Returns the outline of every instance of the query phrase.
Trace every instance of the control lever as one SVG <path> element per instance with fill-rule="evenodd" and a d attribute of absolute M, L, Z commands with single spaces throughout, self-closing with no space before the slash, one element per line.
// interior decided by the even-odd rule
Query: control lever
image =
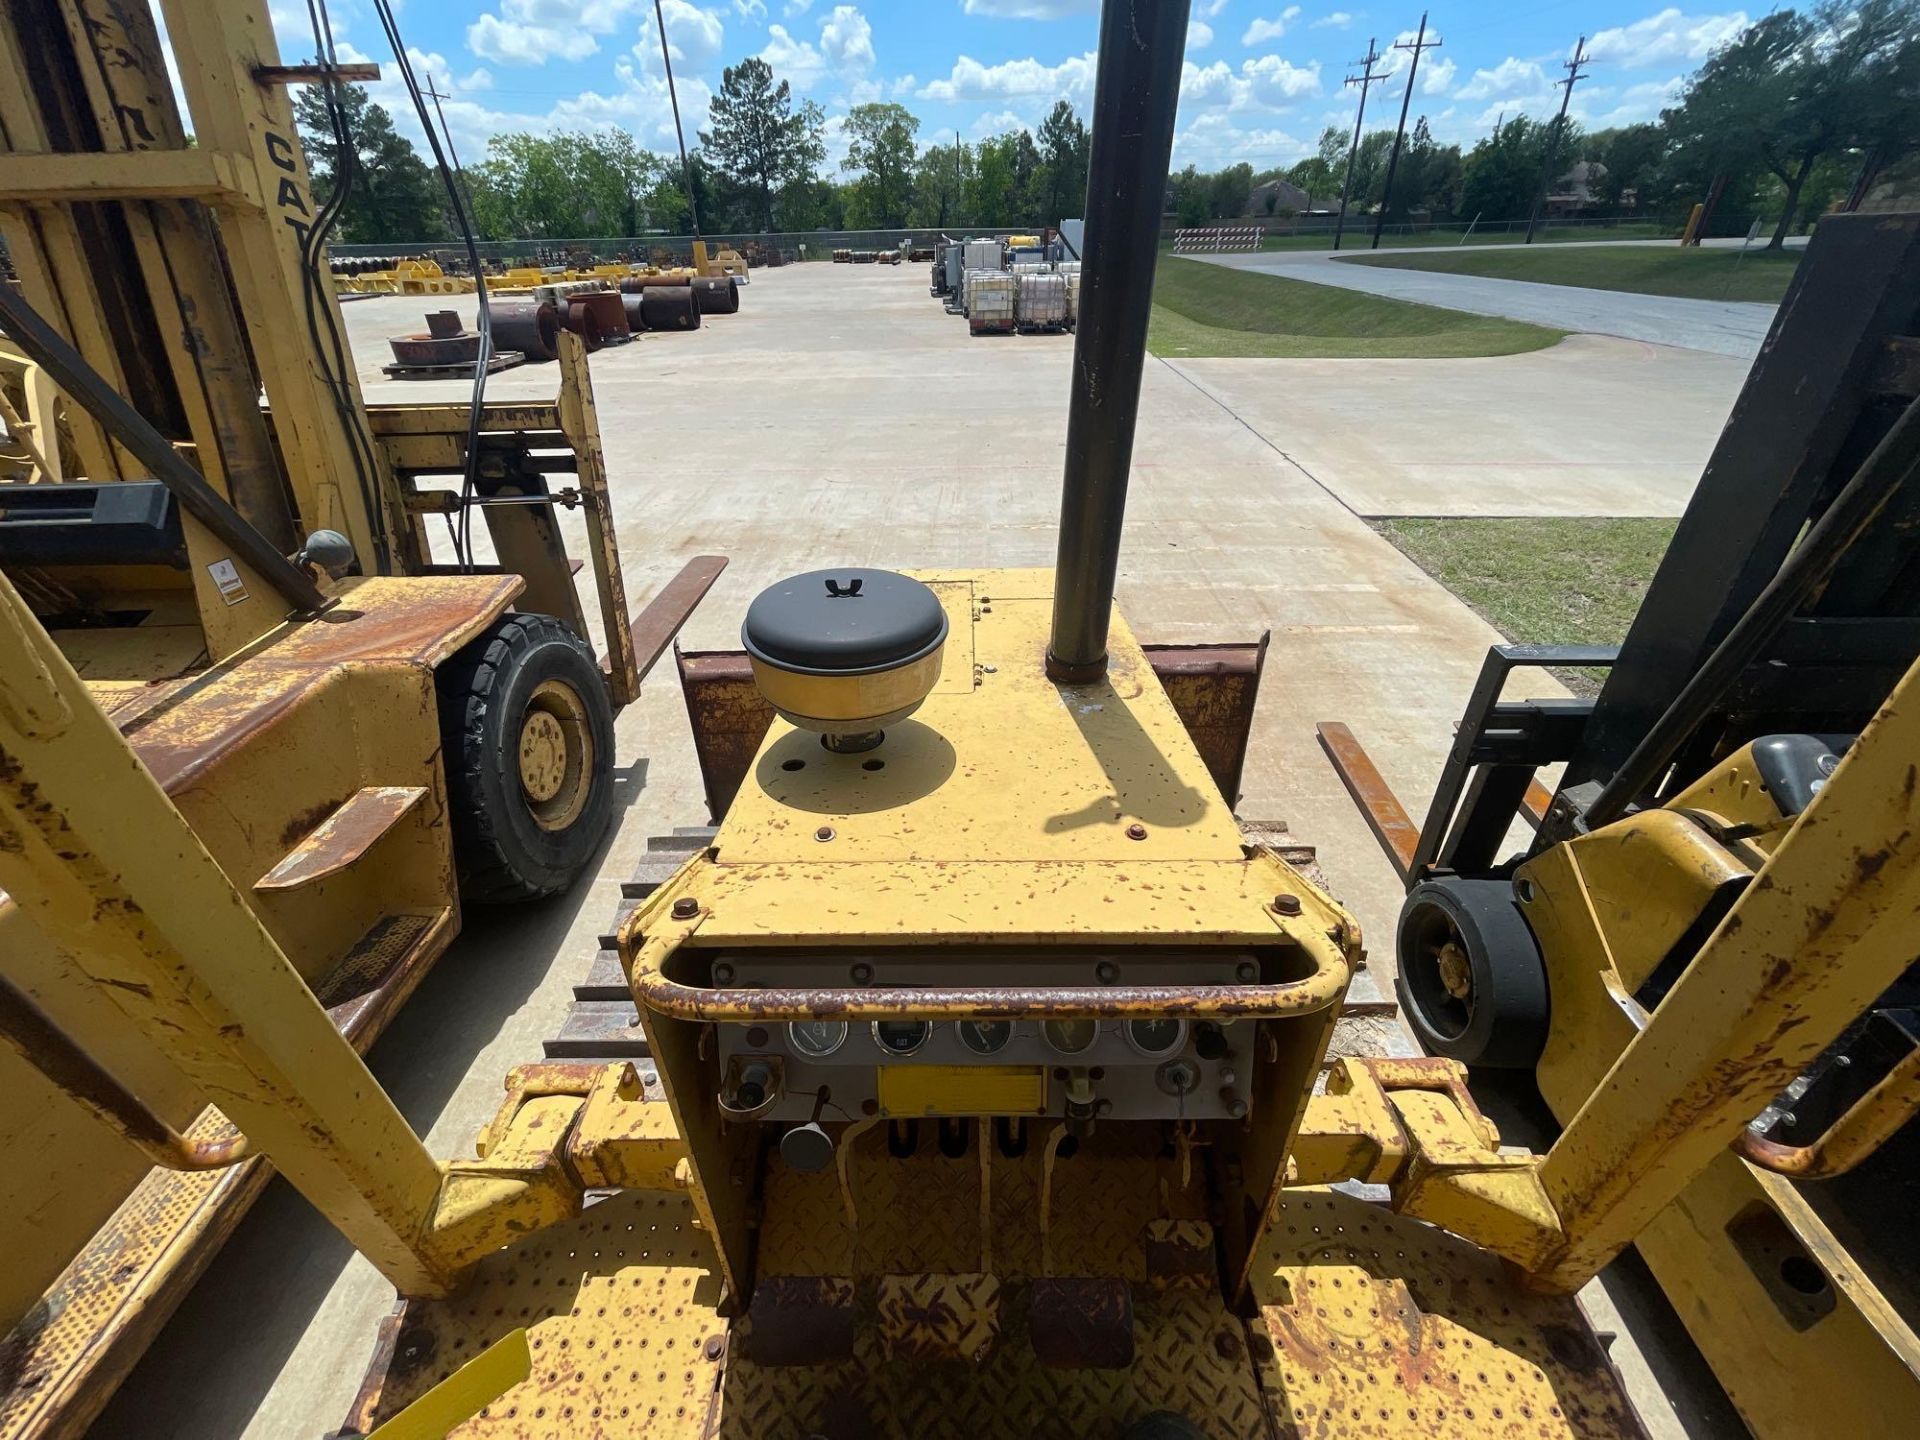
<path fill-rule="evenodd" d="M 810 1121 L 790 1127 L 779 1140 L 779 1151 L 783 1160 L 793 1169 L 802 1173 L 815 1173 L 826 1169 L 834 1163 L 835 1142 L 819 1123 L 819 1117 L 830 1096 L 830 1089 L 823 1085 L 817 1092 Z"/>

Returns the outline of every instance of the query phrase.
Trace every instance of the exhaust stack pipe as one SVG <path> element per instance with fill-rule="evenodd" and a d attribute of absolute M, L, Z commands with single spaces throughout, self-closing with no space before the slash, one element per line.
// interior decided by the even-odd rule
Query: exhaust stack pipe
<path fill-rule="evenodd" d="M 1051 632 L 1045 669 L 1059 683 L 1088 683 L 1105 675 L 1111 603 L 1116 578 L 1161 219 L 1189 16 L 1189 0 L 1104 0 L 1099 43 L 1082 268 Z"/>

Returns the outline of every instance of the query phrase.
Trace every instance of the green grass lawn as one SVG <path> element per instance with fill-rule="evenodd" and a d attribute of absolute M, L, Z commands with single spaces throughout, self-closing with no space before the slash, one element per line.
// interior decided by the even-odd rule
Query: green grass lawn
<path fill-rule="evenodd" d="M 1678 521 L 1661 518 L 1556 518 L 1385 518 L 1371 522 L 1393 543 L 1514 643 L 1616 644 L 1622 640 Z M 1601 671 L 1555 672 L 1578 694 L 1597 694 Z"/>
<path fill-rule="evenodd" d="M 1486 317 L 1165 256 L 1158 264 L 1149 337 L 1149 349 L 1165 358 L 1232 357 L 1329 358 L 1452 358 L 1514 354 L 1557 344 L 1565 332 L 1494 317 Z"/>
<path fill-rule="evenodd" d="M 1341 263 L 1367 264 L 1678 297 L 1779 303 L 1803 252 L 1750 249 L 1743 257 L 1734 250 L 1684 248 L 1673 246 L 1592 247 L 1440 253 L 1372 255 Z"/>

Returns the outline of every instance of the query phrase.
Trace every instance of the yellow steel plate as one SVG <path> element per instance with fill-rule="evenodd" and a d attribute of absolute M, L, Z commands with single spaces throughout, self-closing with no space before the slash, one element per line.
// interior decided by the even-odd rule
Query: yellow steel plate
<path fill-rule="evenodd" d="M 1045 1109 L 1046 1081 L 1043 1067 L 993 1067 L 889 1065 L 876 1068 L 880 1110 L 889 1116 L 1014 1115 L 1039 1113 Z"/>
<path fill-rule="evenodd" d="M 372 1419 L 383 1422 L 455 1374 L 517 1327 L 527 1331 L 532 1367 L 530 1376 L 446 1434 L 461 1440 L 611 1435 L 692 1436 L 707 1434 L 718 1393 L 728 1323 L 717 1314 L 720 1287 L 706 1236 L 697 1228 L 690 1199 L 683 1193 L 626 1191 L 600 1202 L 572 1221 L 543 1230 L 481 1263 L 460 1291 L 445 1300 L 409 1303 Z"/>
<path fill-rule="evenodd" d="M 949 611 L 950 637 L 941 680 L 917 714 L 888 728 L 886 742 L 866 755 L 832 755 L 816 735 L 776 720 L 716 839 L 722 860 L 749 852 L 757 863 L 895 861 L 1101 861 L 1238 860 L 1238 826 L 1122 616 L 1112 618 L 1109 675 L 1093 685 L 1060 688 L 1046 678 L 1043 664 L 1052 611 L 1050 571 L 927 576 Z"/>
<path fill-rule="evenodd" d="M 1453 1437 L 1526 1436 L 1530 1440 L 1643 1435 L 1617 1374 L 1572 1297 L 1540 1295 L 1520 1288 L 1497 1258 L 1437 1229 L 1339 1191 L 1303 1188 L 1285 1192 L 1254 1269 L 1254 1290 L 1270 1345 L 1260 1346 L 1263 1387 L 1278 1411 L 1281 1433 L 1359 1437 Z"/>

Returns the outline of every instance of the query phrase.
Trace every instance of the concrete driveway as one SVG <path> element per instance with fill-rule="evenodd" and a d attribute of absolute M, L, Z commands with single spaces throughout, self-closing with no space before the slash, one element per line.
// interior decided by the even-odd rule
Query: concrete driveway
<path fill-rule="evenodd" d="M 1757 353 L 1778 308 L 1772 305 L 1677 298 L 1353 263 L 1323 251 L 1277 251 L 1191 257 L 1211 263 L 1486 315 L 1500 316 L 1555 328 L 1702 351 L 1750 362 Z"/>

